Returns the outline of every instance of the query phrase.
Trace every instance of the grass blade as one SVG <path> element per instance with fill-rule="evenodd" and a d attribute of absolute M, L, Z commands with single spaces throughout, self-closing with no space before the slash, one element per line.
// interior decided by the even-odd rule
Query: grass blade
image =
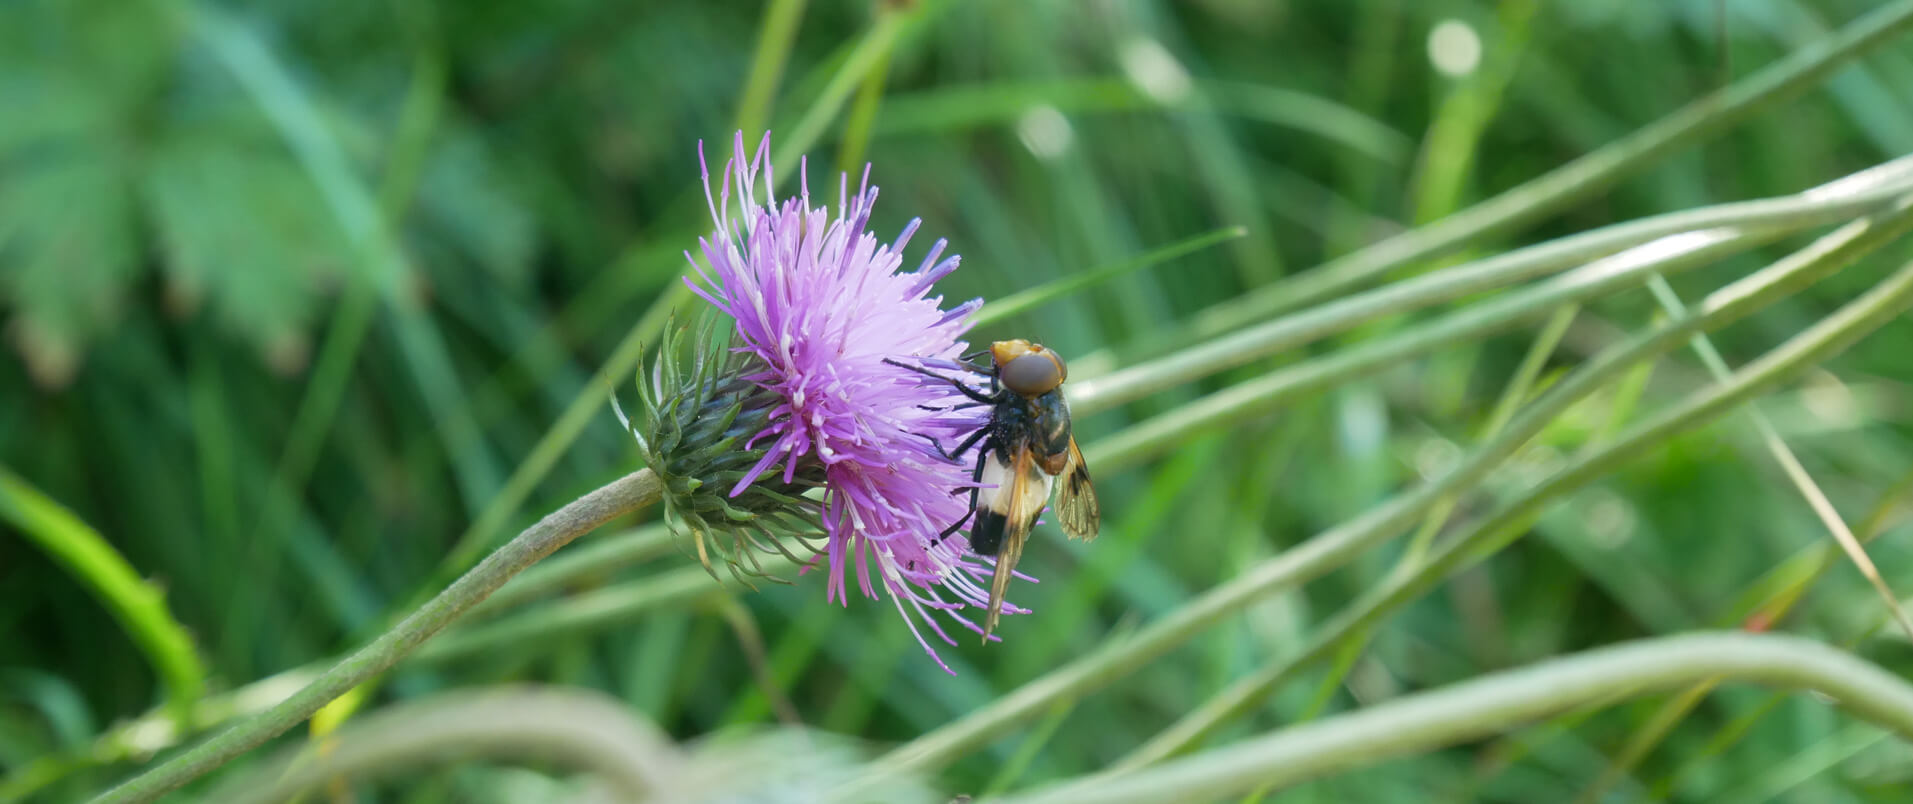
<path fill-rule="evenodd" d="M 140 578 L 135 569 L 102 536 L 69 511 L 5 468 L 0 466 L 0 518 L 11 523 L 72 574 L 99 599 L 144 654 L 167 689 L 168 708 L 177 728 L 183 731 L 191 729 L 194 703 L 204 691 L 206 670 L 194 648 L 188 630 L 170 614 L 159 587 Z"/>

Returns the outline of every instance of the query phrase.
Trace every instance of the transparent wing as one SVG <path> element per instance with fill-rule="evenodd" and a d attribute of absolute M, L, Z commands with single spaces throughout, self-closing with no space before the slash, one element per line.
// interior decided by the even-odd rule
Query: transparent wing
<path fill-rule="evenodd" d="M 1072 436 L 1070 442 L 1067 461 L 1061 476 L 1061 485 L 1057 495 L 1056 511 L 1060 525 L 1069 537 L 1092 540 L 1099 534 L 1100 518 L 1099 502 L 1081 452 Z"/>

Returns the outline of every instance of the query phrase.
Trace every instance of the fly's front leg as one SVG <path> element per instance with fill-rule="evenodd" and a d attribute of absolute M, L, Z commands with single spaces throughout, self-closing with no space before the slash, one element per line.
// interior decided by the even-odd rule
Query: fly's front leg
<path fill-rule="evenodd" d="M 885 358 L 882 362 L 949 383 L 975 402 L 983 404 L 994 404 L 996 400 L 991 396 L 987 396 L 966 384 L 962 380 L 941 374 L 916 366 Z M 991 384 L 994 392 L 994 377 Z"/>
<path fill-rule="evenodd" d="M 994 368 L 992 364 L 979 362 L 985 357 L 991 355 L 991 350 L 986 347 L 961 356 L 956 360 L 980 374 L 994 374 Z"/>

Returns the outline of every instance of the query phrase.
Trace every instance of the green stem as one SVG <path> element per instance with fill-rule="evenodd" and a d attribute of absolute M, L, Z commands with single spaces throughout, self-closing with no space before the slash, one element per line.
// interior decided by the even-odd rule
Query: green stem
<path fill-rule="evenodd" d="M 596 537 L 589 542 L 541 563 L 515 578 L 470 613 L 468 620 L 502 612 L 544 595 L 559 591 L 590 578 L 602 578 L 617 570 L 643 562 L 670 552 L 675 538 L 664 524 L 651 524 L 633 531 Z"/>
<path fill-rule="evenodd" d="M 740 99 L 735 129 L 744 132 L 747 141 L 754 141 L 761 136 L 765 121 L 769 120 L 775 94 L 804 13 L 805 0 L 772 0 L 763 16 L 750 72 Z"/>
<path fill-rule="evenodd" d="M 619 585 L 571 596 L 489 624 L 458 628 L 410 655 L 408 664 L 442 664 L 497 650 L 517 650 L 537 642 L 612 624 L 633 622 L 644 612 L 697 599 L 725 594 L 726 584 L 715 583 L 701 566 L 691 565 Z"/>
<path fill-rule="evenodd" d="M 1805 250 L 1707 297 L 1697 312 L 1638 340 L 1633 347 L 1592 360 L 1549 390 L 1449 474 L 1396 497 L 1349 522 L 1325 532 L 1226 581 L 1126 639 L 1111 639 L 1092 653 L 1040 677 L 945 726 L 915 739 L 880 759 L 879 770 L 918 770 L 941 765 L 990 741 L 1059 700 L 1079 697 L 1142 667 L 1251 603 L 1340 567 L 1413 522 L 1440 499 L 1471 487 L 1568 407 L 1632 365 L 1672 349 L 1693 332 L 1727 323 L 1785 296 L 1805 282 L 1828 273 L 1913 226 L 1913 212 L 1903 208 L 1879 221 L 1858 221 L 1827 236 Z M 1710 417 L 1697 413 L 1679 423 L 1691 428 Z"/>
<path fill-rule="evenodd" d="M 1742 232 L 1713 230 L 1676 237 L 1696 239 L 1642 246 L 1520 290 L 1507 293 L 1411 327 L 1233 385 L 1136 424 L 1091 445 L 1084 453 L 1093 466 L 1120 466 L 1139 461 L 1186 442 L 1191 437 L 1266 412 L 1285 400 L 1376 372 L 1448 346 L 1470 342 L 1544 316 L 1564 305 L 1583 303 L 1638 285 L 1650 274 L 1698 268 L 1728 255 L 1751 249 L 1777 236 L 1771 231 Z M 1107 399 L 1093 394 L 1087 409 L 1094 410 Z M 1091 385 L 1092 392 L 1107 387 Z"/>
<path fill-rule="evenodd" d="M 1738 404 L 1847 347 L 1913 303 L 1913 264 L 1908 265 L 1884 282 L 1721 382 L 1634 428 L 1602 448 L 1577 456 L 1565 468 L 1462 532 L 1410 576 L 1391 579 L 1334 617 L 1299 653 L 1272 661 L 1206 703 L 1125 759 L 1124 765 L 1146 764 L 1187 747 L 1218 724 L 1253 707 L 1302 666 L 1327 656 L 1349 635 L 1362 633 L 1395 609 L 1423 595 L 1453 571 L 1486 557 L 1528 532 L 1527 524 L 1551 501 L 1590 482 L 1671 437 L 1723 416 Z M 1660 350 L 1699 330 L 1667 324 L 1644 340 L 1639 338 L 1609 355 L 1625 355 L 1643 350 L 1649 344 Z M 1746 299 L 1747 289 L 1732 285 L 1708 297 L 1701 309 L 1718 308 L 1722 300 Z M 1857 255 L 1851 241 L 1834 249 L 1834 261 L 1842 264 Z M 1911 215 L 1904 209 L 1898 215 L 1902 229 Z M 1596 364 L 1616 362 L 1603 356 Z M 1693 322 L 1692 313 L 1677 320 Z M 1557 388 L 1576 382 L 1572 376 Z M 1890 234 L 1895 227 L 1885 227 L 1879 231 Z"/>
<path fill-rule="evenodd" d="M 1748 411 L 1758 433 L 1774 458 L 1838 544 L 1879 594 L 1887 609 L 1909 638 L 1913 638 L 1913 622 L 1899 604 L 1897 596 L 1886 583 L 1852 531 L 1846 524 L 1824 492 L 1812 478 L 1768 418 L 1757 405 L 1750 405 Z M 1719 352 L 1705 336 L 1696 336 L 1691 345 L 1710 373 L 1718 381 L 1724 381 L 1732 372 Z M 1657 275 L 1649 280 L 1649 287 L 1657 300 L 1670 315 L 1678 315 L 1686 309 L 1669 283 Z"/>
<path fill-rule="evenodd" d="M 1814 641 L 1795 637 L 1730 633 L 1690 634 L 1641 640 L 1495 674 L 1274 733 L 1128 775 L 1086 781 L 1011 800 L 1024 804 L 1074 802 L 1144 802 L 1211 799 L 1264 786 L 1277 787 L 1485 736 L 1592 701 L 1722 677 L 1774 686 L 1805 688 L 1831 697 L 1858 716 L 1913 738 L 1913 685 L 1870 663 Z"/>
<path fill-rule="evenodd" d="M 546 628 L 576 631 L 618 621 L 618 617 L 659 605 L 690 600 L 718 588 L 699 569 L 688 572 L 702 579 L 702 589 L 691 589 L 673 573 L 662 573 L 619 587 L 559 601 L 495 624 L 475 625 L 474 621 L 499 614 L 537 598 L 641 562 L 670 551 L 672 536 L 662 525 L 652 525 L 631 532 L 594 539 L 541 562 L 516 577 L 462 617 L 462 623 L 407 657 L 401 664 L 425 663 L 492 648 L 515 633 L 547 633 Z M 72 770 L 152 756 L 192 736 L 174 722 L 170 705 L 117 725 L 74 754 L 45 758 L 46 775 L 32 778 L 22 771 L 0 779 L 0 802 L 20 798 Z M 199 698 L 192 706 L 191 726 L 204 729 L 259 712 L 312 682 L 333 662 L 319 661 L 259 679 L 232 690 Z"/>
<path fill-rule="evenodd" d="M 886 44 L 887 49 L 876 58 L 874 65 L 862 79 L 844 121 L 843 134 L 840 140 L 836 165 L 840 173 L 857 174 L 869 141 L 871 129 L 884 96 L 884 90 L 895 40 Z M 900 12 L 893 6 L 885 4 L 878 7 L 878 15 L 893 15 Z"/>
<path fill-rule="evenodd" d="M 1272 320 L 1101 377 L 1072 379 L 1070 394 L 1073 411 L 1094 412 L 1298 347 L 1388 315 L 1407 312 L 1540 276 L 1676 234 L 1723 227 L 1792 232 L 1846 220 L 1878 210 L 1913 189 L 1913 157 L 1903 157 L 1798 194 L 1698 208 L 1632 221 L 1554 240 L 1434 272 L 1353 295 Z M 1078 362 L 1094 364 L 1093 356 Z"/>
<path fill-rule="evenodd" d="M 160 586 L 145 581 L 110 543 L 81 519 L 8 470 L 0 466 L 0 521 L 10 522 L 91 591 L 144 654 L 167 689 L 167 707 L 175 728 L 183 731 L 192 728 L 194 703 L 203 691 L 205 671 L 186 628 L 169 613 Z"/>
<path fill-rule="evenodd" d="M 1449 253 L 1467 244 L 1523 227 L 1612 185 L 1683 146 L 1728 129 L 1760 111 L 1816 85 L 1844 65 L 1913 25 L 1913 0 L 1905 0 L 1877 9 L 1832 35 L 1720 91 L 1697 100 L 1667 116 L 1570 163 L 1455 214 L 1329 262 L 1291 280 L 1259 288 L 1241 298 L 1212 308 L 1196 319 L 1197 334 L 1210 335 L 1239 328 L 1284 311 L 1337 295 L 1397 267 Z"/>
<path fill-rule="evenodd" d="M 574 539 L 614 519 L 656 502 L 662 492 L 659 482 L 649 470 L 640 470 L 599 488 L 545 517 L 495 552 L 399 624 L 286 699 L 163 764 L 99 796 L 99 802 L 147 802 L 177 788 L 303 722 L 331 700 L 383 672 L 523 570 Z"/>
<path fill-rule="evenodd" d="M 973 326 L 980 328 L 1052 301 L 1156 264 L 1176 259 L 1217 244 L 1242 237 L 1247 231 L 1239 226 L 1231 226 L 1198 235 L 1155 249 L 1133 258 L 1083 271 L 988 302 L 973 317 Z"/>
<path fill-rule="evenodd" d="M 1542 327 L 1508 385 L 1503 390 L 1481 434 L 1481 439 L 1490 439 L 1499 434 L 1531 392 L 1535 382 L 1580 309 L 1578 305 L 1570 304 L 1559 308 Z M 1315 694 L 1298 719 L 1305 720 L 1316 716 L 1341 686 L 1357 660 L 1364 654 L 1373 635 L 1373 629 L 1366 629 L 1348 636 L 1336 651 L 1335 660 L 1327 676 L 1317 685 Z M 1404 576 L 1414 571 L 1425 558 L 1436 537 L 1447 524 L 1459 500 L 1452 496 L 1442 499 L 1428 511 L 1419 527 L 1410 538 L 1401 555 L 1388 574 L 1392 577 Z"/>
<path fill-rule="evenodd" d="M 1637 729 L 1610 763 L 1576 798 L 1577 802 L 1595 802 L 1651 752 L 1716 684 L 1705 680 L 1670 700 Z M 1913 636 L 1897 597 L 1889 590 L 1861 546 L 1875 536 L 1884 506 L 1890 506 L 1895 496 L 1890 494 L 1867 519 L 1856 537 L 1836 515 L 1826 522 L 1835 544 L 1852 558 L 1885 601 L 1887 613 Z M 1806 472 L 1778 432 L 1758 406 L 1749 405 L 1749 412 L 1763 441 L 1817 514 L 1832 508 L 1825 494 Z M 1732 371 L 1709 339 L 1697 335 L 1690 344 L 1717 381 L 1724 381 Z M 1670 315 L 1680 315 L 1686 308 L 1669 283 L 1658 277 L 1649 284 L 1657 300 Z M 1823 557 L 1815 572 L 1800 576 L 1800 588 L 1818 577 L 1831 563 L 1823 550 L 1816 555 Z M 1783 598 L 1778 610 L 1785 611 L 1798 597 L 1797 591 Z"/>
<path fill-rule="evenodd" d="M 1578 304 L 1569 304 L 1557 309 L 1542 327 L 1508 385 L 1504 389 L 1480 435 L 1482 439 L 1494 438 L 1529 397 L 1535 383 L 1580 310 Z M 1412 570 L 1425 556 L 1442 528 L 1446 526 L 1458 500 L 1448 497 L 1430 511 L 1419 530 L 1414 534 L 1392 572 L 1403 573 Z"/>

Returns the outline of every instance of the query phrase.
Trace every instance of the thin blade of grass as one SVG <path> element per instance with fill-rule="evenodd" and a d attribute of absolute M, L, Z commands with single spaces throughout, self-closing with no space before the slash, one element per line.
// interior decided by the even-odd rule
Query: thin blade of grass
<path fill-rule="evenodd" d="M 1909 638 L 1913 640 L 1913 622 L 1899 604 L 1898 598 L 1886 583 L 1852 531 L 1819 486 L 1806 471 L 1793 451 L 1786 444 L 1767 416 L 1756 405 L 1749 405 L 1749 415 L 1766 446 L 1839 546 L 1878 593 L 1892 616 Z M 1692 347 L 1716 381 L 1723 381 L 1733 373 L 1719 352 L 1708 338 L 1701 334 L 1693 340 Z M 1680 315 L 1686 308 L 1664 278 L 1657 276 L 1650 280 L 1649 286 L 1658 301 L 1670 315 Z"/>
<path fill-rule="evenodd" d="M 1247 233 L 1243 227 L 1231 226 L 1188 238 L 1156 249 L 1131 259 L 1081 272 L 1009 295 L 986 303 L 973 318 L 974 326 L 986 326 L 1047 303 L 1154 265 L 1176 259 L 1212 246 L 1242 237 Z"/>

